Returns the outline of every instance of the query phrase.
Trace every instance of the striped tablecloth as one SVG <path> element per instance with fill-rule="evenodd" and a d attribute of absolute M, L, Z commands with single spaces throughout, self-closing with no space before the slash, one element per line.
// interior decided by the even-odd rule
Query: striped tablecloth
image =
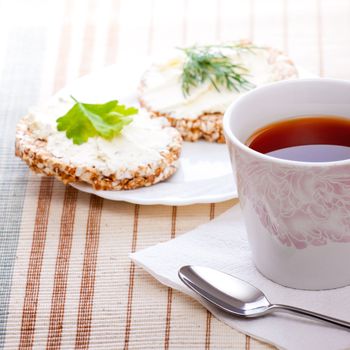
<path fill-rule="evenodd" d="M 299 64 L 315 74 L 350 79 L 350 0 L 88 0 L 0 0 L 0 127 L 1 133 L 0 182 L 0 346 L 7 348 L 34 348 L 153 349 L 265 349 L 270 347 L 225 326 L 216 320 L 199 305 L 186 296 L 160 285 L 147 274 L 129 262 L 128 253 L 172 238 L 212 218 L 234 205 L 236 201 L 183 207 L 143 206 L 105 200 L 79 192 L 56 181 L 31 174 L 14 155 L 14 131 L 17 120 L 27 112 L 28 107 L 46 99 L 70 80 L 110 64 L 124 61 L 132 55 L 146 55 L 186 44 L 248 38 L 283 49 Z"/>

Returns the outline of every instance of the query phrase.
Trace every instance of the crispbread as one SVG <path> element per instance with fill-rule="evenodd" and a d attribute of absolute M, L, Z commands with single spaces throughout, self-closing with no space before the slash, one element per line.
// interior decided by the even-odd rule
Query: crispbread
<path fill-rule="evenodd" d="M 193 142 L 202 139 L 212 142 L 224 143 L 225 141 L 222 124 L 223 111 L 218 111 L 212 110 L 204 111 L 193 118 L 185 114 L 175 115 L 175 113 L 157 109 L 158 108 L 147 100 L 147 94 L 149 76 L 155 68 L 154 64 L 143 75 L 139 88 L 139 101 L 141 105 L 151 113 L 154 117 L 166 117 L 174 128 L 175 127 L 181 134 L 184 140 Z M 272 48 L 263 47 L 263 48 L 268 54 L 268 65 L 271 65 L 273 73 L 273 81 L 276 81 L 290 78 L 294 78 L 298 76 L 297 70 L 292 61 L 280 51 Z"/>
<path fill-rule="evenodd" d="M 98 167 L 90 166 L 83 166 L 72 163 L 64 162 L 46 149 L 47 141 L 34 135 L 28 127 L 29 117 L 27 116 L 20 120 L 17 126 L 16 135 L 16 143 L 15 147 L 16 155 L 25 161 L 31 170 L 37 173 L 55 177 L 64 183 L 79 182 L 84 182 L 92 185 L 95 190 L 128 190 L 155 184 L 168 178 L 177 170 L 179 156 L 181 152 L 182 140 L 180 134 L 177 132 L 172 133 L 172 137 L 166 148 L 160 152 L 161 157 L 157 161 L 142 165 L 132 171 L 125 169 L 115 169 L 115 172 L 111 173 L 106 176 Z M 170 128 L 168 125 L 163 128 Z"/>

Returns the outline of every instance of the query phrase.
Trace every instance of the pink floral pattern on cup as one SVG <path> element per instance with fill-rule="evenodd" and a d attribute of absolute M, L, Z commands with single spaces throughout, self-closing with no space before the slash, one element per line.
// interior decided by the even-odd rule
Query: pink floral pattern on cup
<path fill-rule="evenodd" d="M 262 225 L 285 246 L 301 249 L 311 246 L 318 246 L 325 245 L 329 242 L 339 242 L 343 243 L 350 242 L 350 165 L 310 166 L 282 165 L 262 158 L 254 157 L 249 153 L 240 149 L 234 151 L 237 170 L 237 182 L 240 200 L 243 208 L 249 203 L 256 213 Z"/>

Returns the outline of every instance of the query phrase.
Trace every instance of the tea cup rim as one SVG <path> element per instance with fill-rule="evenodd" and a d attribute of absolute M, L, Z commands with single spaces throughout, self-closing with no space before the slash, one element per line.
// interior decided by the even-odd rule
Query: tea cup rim
<path fill-rule="evenodd" d="M 324 78 L 305 78 L 301 79 L 292 79 L 269 83 L 246 92 L 241 95 L 231 103 L 224 114 L 223 121 L 223 128 L 226 139 L 226 143 L 229 140 L 236 146 L 242 150 L 255 157 L 274 163 L 285 165 L 291 165 L 299 167 L 319 167 L 350 165 L 350 159 L 336 161 L 316 162 L 308 162 L 283 159 L 274 157 L 261 153 L 250 148 L 237 138 L 230 127 L 230 122 L 233 110 L 242 103 L 245 103 L 246 99 L 250 98 L 254 95 L 259 93 L 264 90 L 269 90 L 276 87 L 292 84 L 301 84 L 311 82 L 315 82 L 323 84 L 331 83 L 347 85 L 350 88 L 350 82 L 342 79 Z"/>

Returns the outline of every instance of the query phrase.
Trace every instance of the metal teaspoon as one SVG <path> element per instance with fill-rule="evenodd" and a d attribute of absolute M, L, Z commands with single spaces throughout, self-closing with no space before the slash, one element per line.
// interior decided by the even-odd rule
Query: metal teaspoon
<path fill-rule="evenodd" d="M 283 311 L 296 314 L 315 319 L 350 329 L 350 322 L 334 318 L 299 308 L 291 306 L 279 304 L 271 304 L 262 292 L 262 291 L 245 281 L 230 275 L 211 268 L 199 266 L 182 266 L 179 271 L 178 274 L 183 283 L 202 297 L 219 308 L 233 315 L 248 318 L 259 317 L 275 311 Z"/>

